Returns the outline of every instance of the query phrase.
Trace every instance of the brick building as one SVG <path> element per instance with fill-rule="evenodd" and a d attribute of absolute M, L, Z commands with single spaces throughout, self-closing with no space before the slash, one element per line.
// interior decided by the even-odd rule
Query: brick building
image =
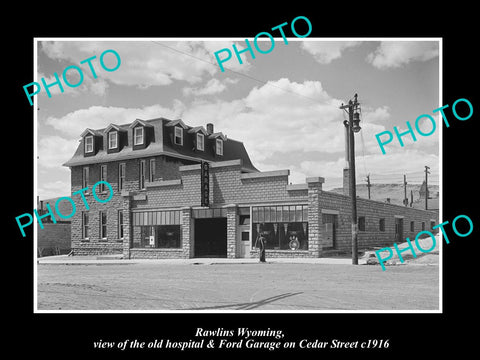
<path fill-rule="evenodd" d="M 267 257 L 318 257 L 330 250 L 348 252 L 351 248 L 350 200 L 348 193 L 338 194 L 322 190 L 323 177 L 310 177 L 302 184 L 288 184 L 289 170 L 260 172 L 253 165 L 243 144 L 214 131 L 213 125 L 191 127 L 180 121 L 159 118 L 145 121 L 137 119 L 133 123 L 121 125 L 110 124 L 107 128 L 98 130 L 87 129 L 82 133 L 79 145 L 73 157 L 63 165 L 71 168 L 71 187 L 72 193 L 102 180 L 110 182 L 114 193 L 112 199 L 105 204 L 94 201 L 91 193 L 85 195 L 89 209 L 80 200 L 71 222 L 72 249 L 75 255 L 122 254 L 126 258 L 250 257 L 256 255 L 255 241 L 260 231 L 266 235 Z M 359 249 L 393 244 L 424 230 L 429 230 L 438 220 L 438 213 L 358 198 Z M 208 188 L 207 198 L 202 199 L 205 183 Z M 204 173 L 202 168 L 205 163 L 209 164 L 208 173 Z M 343 176 L 349 176 L 346 168 Z"/>

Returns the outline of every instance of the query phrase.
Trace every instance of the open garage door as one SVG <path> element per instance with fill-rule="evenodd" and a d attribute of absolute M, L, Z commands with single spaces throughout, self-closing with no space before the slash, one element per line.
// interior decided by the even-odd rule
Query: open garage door
<path fill-rule="evenodd" d="M 227 218 L 205 218 L 203 219 L 195 219 L 195 226 L 194 255 L 196 257 L 227 257 Z"/>

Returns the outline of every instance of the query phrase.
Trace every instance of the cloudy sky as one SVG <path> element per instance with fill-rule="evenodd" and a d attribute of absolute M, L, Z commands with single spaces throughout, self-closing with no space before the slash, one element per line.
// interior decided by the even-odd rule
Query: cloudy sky
<path fill-rule="evenodd" d="M 439 130 L 429 137 L 417 136 L 416 143 L 406 136 L 403 149 L 396 140 L 387 146 L 383 156 L 374 135 L 397 126 L 406 131 L 406 120 L 413 124 L 419 115 L 428 113 L 442 105 L 439 100 L 439 41 L 402 41 L 398 39 L 347 41 L 341 39 L 289 38 L 286 45 L 281 38 L 275 38 L 275 48 L 268 54 L 255 53 L 254 59 L 247 53 L 242 54 L 243 65 L 234 56 L 222 65 L 227 69 L 222 73 L 213 53 L 226 47 L 232 51 L 232 43 L 242 49 L 243 39 L 195 39 L 154 39 L 121 41 L 117 39 L 78 41 L 37 39 L 37 82 L 43 77 L 48 84 L 54 81 L 54 72 L 60 76 L 67 66 L 76 65 L 82 68 L 84 76 L 83 84 L 74 88 L 65 86 L 62 94 L 57 86 L 50 88 L 51 98 L 43 91 L 35 97 L 37 112 L 37 191 L 41 199 L 70 195 L 70 170 L 60 165 L 73 155 L 83 130 L 87 128 L 102 128 L 111 123 L 120 124 L 160 117 L 183 120 L 187 125 L 196 126 L 212 122 L 216 130 L 244 143 L 255 166 L 262 171 L 290 169 L 290 183 L 300 183 L 310 176 L 325 177 L 324 189 L 340 187 L 344 160 L 344 135 L 343 120 L 347 115 L 338 107 L 357 94 L 362 107 L 361 130 L 356 136 L 357 183 L 364 183 L 368 173 L 372 183 L 403 183 L 403 174 L 407 174 L 408 183 L 421 183 L 424 178 L 424 165 L 430 166 L 429 183 L 439 185 Z M 114 49 L 121 56 L 121 65 L 116 71 L 108 72 L 101 67 L 98 58 L 107 49 Z M 93 77 L 88 65 L 79 62 L 96 55 L 92 61 L 97 77 Z M 104 57 L 106 67 L 114 67 L 117 61 L 111 53 Z M 68 82 L 78 83 L 78 74 L 73 70 L 67 73 Z M 429 132 L 432 124 L 422 123 L 423 132 Z M 258 42 L 261 48 L 268 49 L 271 44 Z"/>

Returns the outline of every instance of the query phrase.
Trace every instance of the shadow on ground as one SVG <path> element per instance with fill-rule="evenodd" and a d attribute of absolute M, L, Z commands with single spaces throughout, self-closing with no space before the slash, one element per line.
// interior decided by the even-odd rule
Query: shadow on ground
<path fill-rule="evenodd" d="M 191 308 L 185 310 L 210 310 L 226 308 L 235 308 L 235 310 L 250 310 L 258 308 L 276 301 L 286 298 L 298 295 L 304 292 L 297 292 L 295 293 L 287 293 L 274 296 L 254 302 L 243 303 L 214 306 L 209 307 Z"/>

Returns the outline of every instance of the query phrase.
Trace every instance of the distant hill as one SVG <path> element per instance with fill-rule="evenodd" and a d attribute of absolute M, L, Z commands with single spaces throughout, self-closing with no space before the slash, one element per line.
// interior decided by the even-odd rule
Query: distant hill
<path fill-rule="evenodd" d="M 404 188 L 402 184 L 371 184 L 370 191 L 372 201 L 373 200 L 381 201 L 385 202 L 387 198 L 390 198 L 390 202 L 393 204 L 403 205 L 404 192 Z M 407 197 L 410 204 L 411 198 L 411 190 L 413 190 L 413 198 L 416 202 L 420 197 L 420 190 L 421 184 L 407 184 Z M 359 197 L 368 199 L 368 189 L 366 184 L 357 184 L 356 190 L 358 198 Z M 439 187 L 438 185 L 428 185 L 429 193 L 429 197 L 434 198 L 438 197 Z M 343 188 L 335 188 L 329 191 L 333 192 L 343 194 Z"/>

